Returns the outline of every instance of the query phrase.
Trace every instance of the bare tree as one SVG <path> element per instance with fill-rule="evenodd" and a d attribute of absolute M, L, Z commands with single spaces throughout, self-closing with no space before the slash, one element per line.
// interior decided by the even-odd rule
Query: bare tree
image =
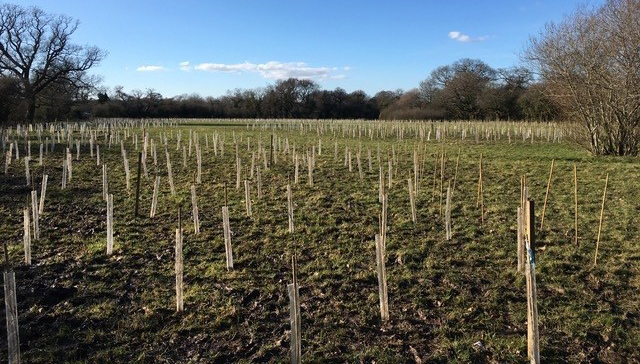
<path fill-rule="evenodd" d="M 543 83 L 535 83 L 528 87 L 518 98 L 517 102 L 521 110 L 523 117 L 528 120 L 549 121 L 547 120 L 557 119 L 560 113 L 555 104 L 547 95 L 545 91 L 546 87 Z"/>
<path fill-rule="evenodd" d="M 525 54 L 539 73 L 546 86 L 546 92 L 563 110 L 569 119 L 578 125 L 577 133 L 594 154 L 637 155 L 639 151 L 640 137 L 640 0 L 609 0 L 596 9 L 581 8 L 560 22 L 548 24 L 538 36 L 532 38 Z"/>
<path fill-rule="evenodd" d="M 8 4 L 0 4 L 0 73 L 20 79 L 22 95 L 26 103 L 26 121 L 30 122 L 34 119 L 38 96 L 45 90 L 53 84 L 62 81 L 80 87 L 85 86 L 88 81 L 86 71 L 95 66 L 103 59 L 106 53 L 95 46 L 81 46 L 70 43 L 70 39 L 79 25 L 78 21 L 65 15 L 51 15 L 36 7 L 25 7 Z"/>
<path fill-rule="evenodd" d="M 497 72 L 481 60 L 463 58 L 449 65 L 439 67 L 432 71 L 429 77 L 420 83 L 420 90 L 423 100 L 436 110 L 442 110 L 433 115 L 441 114 L 443 110 L 451 117 L 462 119 L 479 119 L 483 117 L 483 111 L 478 99 L 497 77 Z"/>

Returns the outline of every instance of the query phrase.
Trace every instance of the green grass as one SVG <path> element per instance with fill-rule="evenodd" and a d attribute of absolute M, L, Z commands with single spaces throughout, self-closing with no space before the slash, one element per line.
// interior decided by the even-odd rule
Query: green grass
<path fill-rule="evenodd" d="M 414 352 L 425 362 L 527 362 L 525 276 L 516 272 L 516 209 L 519 204 L 520 178 L 526 174 L 539 219 L 552 158 L 556 163 L 543 231 L 538 231 L 537 278 L 542 362 L 640 362 L 640 277 L 640 199 L 640 165 L 637 158 L 594 157 L 568 142 L 522 141 L 521 137 L 488 141 L 449 136 L 445 142 L 420 140 L 409 133 L 401 140 L 395 135 L 368 137 L 367 128 L 379 128 L 376 124 L 328 123 L 320 136 L 313 122 L 301 134 L 298 123 L 285 124 L 274 133 L 303 153 L 322 140 L 322 155 L 317 156 L 313 187 L 307 186 L 306 164 L 300 164 L 300 183 L 293 187 L 296 233 L 287 233 L 286 182 L 294 177 L 291 158 L 279 151 L 276 166 L 262 173 L 264 198 L 256 199 L 256 180 L 252 181 L 253 218 L 244 216 L 244 189 L 235 190 L 235 134 L 244 170 L 250 166 L 251 152 L 246 150 L 248 137 L 255 152 L 258 139 L 267 147 L 271 132 L 232 122 L 223 124 L 212 122 L 148 129 L 156 143 L 167 133 L 178 197 L 170 197 L 163 148 L 158 147 L 158 173 L 163 177 L 156 219 L 148 218 L 156 166 L 148 156 L 149 177 L 141 181 L 141 217 L 133 218 L 137 154 L 130 138 L 126 142 L 134 189 L 127 194 L 119 144 L 108 148 L 100 137 L 101 154 L 109 166 L 110 187 L 115 199 L 115 254 L 106 257 L 106 203 L 102 200 L 101 169 L 89 155 L 88 144 L 82 146 L 81 161 L 73 161 L 73 179 L 65 190 L 60 189 L 63 144 L 44 159 L 49 181 L 45 211 L 40 221 L 42 240 L 33 243 L 33 266 L 22 265 L 22 210 L 29 190 L 24 186 L 24 162 L 14 160 L 7 175 L 0 175 L 0 234 L 7 241 L 17 280 L 22 358 L 25 363 L 76 362 L 288 362 L 289 318 L 286 285 L 291 279 L 290 255 L 295 248 L 298 254 L 304 360 L 310 362 L 415 362 Z M 387 267 L 390 323 L 380 324 L 374 238 L 378 228 L 378 146 L 385 171 L 393 145 L 398 161 L 389 198 L 389 227 L 387 241 Z M 445 182 L 453 178 L 458 149 L 461 155 L 452 212 L 453 240 L 446 241 L 438 196 L 433 196 L 433 169 L 437 152 L 446 153 Z M 188 146 L 189 128 L 199 134 L 203 157 L 203 181 L 197 188 L 202 233 L 195 237 L 191 220 L 190 186 L 196 166 L 195 151 L 183 169 L 182 152 L 175 149 L 175 132 L 182 129 L 182 144 Z M 184 216 L 185 312 L 175 313 L 174 241 L 178 204 L 182 203 Z M 413 147 L 426 157 L 417 196 L 418 224 L 412 224 L 406 179 L 413 176 Z M 225 270 L 221 208 L 227 183 L 235 270 Z M 598 266 L 592 265 L 605 173 L 610 173 Z M 573 244 L 573 163 L 578 169 L 580 246 Z M 483 155 L 485 222 L 482 226 L 476 203 L 479 154 Z M 225 155 L 214 156 L 211 134 L 225 136 Z M 345 145 L 353 152 L 353 173 L 343 166 Z M 361 147 L 364 179 L 359 179 L 355 155 Z M 373 171 L 368 171 L 367 148 L 372 151 Z M 334 140 L 338 141 L 338 157 L 334 158 Z M 362 137 L 358 139 L 358 125 L 363 125 Z M 204 133 L 208 134 L 209 148 L 205 148 Z M 436 192 L 440 191 L 438 170 Z"/>

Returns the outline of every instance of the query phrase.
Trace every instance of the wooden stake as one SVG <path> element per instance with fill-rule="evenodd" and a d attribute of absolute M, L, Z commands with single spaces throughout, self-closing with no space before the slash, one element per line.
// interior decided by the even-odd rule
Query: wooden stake
<path fill-rule="evenodd" d="M 301 363 L 301 320 L 299 296 L 299 292 L 297 278 L 297 262 L 295 252 L 292 256 L 292 283 L 287 285 L 287 288 L 290 300 L 290 314 L 291 336 L 291 364 L 297 364 Z"/>
<path fill-rule="evenodd" d="M 224 186 L 224 206 L 228 206 L 227 188 L 227 184 L 225 181 Z"/>
<path fill-rule="evenodd" d="M 578 205 L 577 184 L 577 170 L 575 162 L 573 166 L 574 176 L 574 186 L 575 208 L 575 232 L 574 241 L 576 245 L 579 245 L 578 238 Z"/>
<path fill-rule="evenodd" d="M 67 172 L 68 182 L 71 182 L 72 180 L 72 174 L 73 170 L 72 165 L 72 156 L 70 151 L 68 147 L 66 150 L 67 164 Z"/>
<path fill-rule="evenodd" d="M 20 355 L 19 328 L 18 321 L 17 302 L 16 293 L 15 272 L 5 267 L 4 276 L 5 307 L 8 347 L 8 364 L 19 364 L 21 360 Z"/>
<path fill-rule="evenodd" d="M 175 254 L 175 263 L 176 285 L 176 311 L 180 312 L 184 310 L 183 287 L 183 254 L 182 249 L 183 241 L 182 228 L 176 229 Z"/>
<path fill-rule="evenodd" d="M 230 232 L 229 215 L 228 206 L 222 206 L 223 226 L 223 233 L 225 245 L 225 249 L 226 263 L 227 270 L 233 269 L 233 256 L 232 249 Z"/>
<path fill-rule="evenodd" d="M 384 193 L 381 207 L 380 222 L 380 234 L 382 245 L 386 250 L 386 240 L 388 212 L 388 193 Z"/>
<path fill-rule="evenodd" d="M 414 224 L 417 222 L 417 218 L 416 207 L 414 189 L 414 185 L 410 177 L 407 181 L 408 181 L 408 186 L 409 196 L 411 211 L 412 220 Z"/>
<path fill-rule="evenodd" d="M 541 217 L 540 230 L 542 230 L 544 221 L 545 213 L 550 189 L 553 171 L 554 167 L 554 163 L 555 159 L 552 159 L 549 176 L 548 179 L 546 191 L 544 200 L 542 213 Z"/>
<path fill-rule="evenodd" d="M 379 194 L 378 198 L 380 203 L 382 203 L 383 198 L 384 194 L 384 173 L 382 169 L 382 166 L 379 166 Z"/>
<path fill-rule="evenodd" d="M 298 153 L 294 154 L 294 184 L 298 184 L 299 178 L 299 158 L 297 154 Z"/>
<path fill-rule="evenodd" d="M 39 207 L 38 211 L 40 215 L 42 215 L 44 211 L 44 205 L 46 192 L 47 190 L 48 176 L 47 174 L 43 174 L 42 182 L 41 187 L 41 193 L 40 198 Z"/>
<path fill-rule="evenodd" d="M 522 207 L 518 207 L 517 210 L 517 272 L 524 272 L 525 257 L 526 257 L 525 251 L 526 249 L 524 245 L 524 230 L 523 211 Z"/>
<path fill-rule="evenodd" d="M 438 160 L 438 155 L 436 152 L 434 163 L 433 177 L 432 192 L 432 199 L 430 200 L 434 201 L 435 200 L 436 184 Z"/>
<path fill-rule="evenodd" d="M 39 240 L 40 238 L 39 220 L 38 205 L 39 201 L 38 200 L 37 194 L 37 190 L 32 190 L 31 193 L 31 208 L 33 224 L 33 232 L 34 232 L 33 236 L 34 240 Z"/>
<path fill-rule="evenodd" d="M 197 169 L 197 174 L 196 181 L 198 184 L 202 183 L 202 161 L 200 145 L 196 144 L 196 149 Z"/>
<path fill-rule="evenodd" d="M 24 231 L 23 236 L 23 240 L 25 259 L 25 265 L 31 265 L 31 234 L 30 223 L 29 208 L 24 208 L 23 211 L 23 225 Z"/>
<path fill-rule="evenodd" d="M 294 233 L 293 209 L 292 195 L 292 192 L 291 185 L 287 183 L 287 192 L 288 220 L 288 225 L 289 233 Z"/>
<path fill-rule="evenodd" d="M 391 190 L 392 185 L 393 181 L 393 161 L 391 158 L 388 162 L 388 190 Z"/>
<path fill-rule="evenodd" d="M 376 234 L 375 238 L 376 252 L 377 271 L 379 287 L 379 293 L 380 309 L 381 319 L 383 323 L 389 320 L 388 300 L 387 289 L 387 285 L 385 263 L 385 249 L 383 239 L 380 234 Z"/>
<path fill-rule="evenodd" d="M 440 191 L 439 196 L 440 194 L 439 203 L 439 213 L 441 217 L 442 215 L 443 190 L 444 176 L 444 170 L 445 166 L 444 155 L 444 150 L 441 155 L 441 159 L 440 178 Z"/>
<path fill-rule="evenodd" d="M 187 153 L 186 146 L 182 146 L 182 155 L 183 165 L 183 169 L 186 169 L 187 165 Z"/>
<path fill-rule="evenodd" d="M 482 153 L 480 154 L 479 171 L 478 190 L 477 199 L 477 206 L 475 207 L 480 207 L 481 221 L 482 224 L 484 224 L 484 210 L 483 189 L 483 171 L 482 164 L 483 166 L 482 159 L 483 156 Z"/>
<path fill-rule="evenodd" d="M 528 356 L 531 363 L 540 363 L 539 348 L 538 316 L 537 305 L 536 281 L 535 272 L 535 225 L 534 202 L 528 199 L 526 206 L 525 215 L 526 229 L 525 239 L 528 261 L 526 265 L 527 296 L 528 318 Z"/>
<path fill-rule="evenodd" d="M 135 206 L 134 217 L 138 217 L 139 205 L 140 186 L 141 182 L 141 174 L 142 156 L 142 152 L 139 152 L 138 164 L 137 175 L 136 197 Z"/>
<path fill-rule="evenodd" d="M 130 170 L 128 160 L 128 158 L 125 150 L 123 148 L 122 152 L 123 158 L 123 166 L 125 173 L 125 177 L 126 187 L 127 193 L 130 193 L 131 184 L 130 181 Z"/>
<path fill-rule="evenodd" d="M 252 217 L 252 203 L 250 195 L 250 184 L 249 182 L 246 178 L 244 181 L 245 201 L 245 206 L 247 217 Z"/>
<path fill-rule="evenodd" d="M 160 177 L 158 174 L 155 179 L 154 188 L 152 197 L 152 201 L 150 213 L 150 218 L 154 218 L 156 213 L 160 183 Z"/>
<path fill-rule="evenodd" d="M 602 201 L 599 222 L 597 237 L 595 254 L 594 259 L 594 266 L 596 266 L 597 265 L 597 261 L 599 245 L 601 234 L 602 224 L 603 220 L 603 216 L 606 198 L 606 194 L 608 182 L 608 178 L 609 174 L 607 173 L 605 181 L 605 186 L 604 188 Z"/>
<path fill-rule="evenodd" d="M 314 164 L 311 156 L 310 156 L 308 150 L 307 152 L 308 172 L 308 185 L 311 187 L 313 187 L 313 174 Z"/>
<path fill-rule="evenodd" d="M 270 160 L 269 167 L 271 168 L 273 165 L 273 159 L 274 145 L 273 147 L 274 136 L 275 135 L 271 134 L 270 153 Z"/>
<path fill-rule="evenodd" d="M 455 191 L 456 187 L 458 171 L 460 156 L 460 147 L 458 150 L 458 154 L 457 154 L 455 170 L 454 176 L 453 191 Z"/>
<path fill-rule="evenodd" d="M 170 188 L 171 194 L 173 196 L 177 195 L 176 194 L 173 178 L 172 169 L 172 167 L 169 154 L 167 149 L 165 148 L 167 171 L 168 180 Z"/>
<path fill-rule="evenodd" d="M 257 198 L 260 199 L 262 198 L 262 185 L 261 170 L 260 166 L 257 166 L 256 172 L 257 178 Z"/>
<path fill-rule="evenodd" d="M 239 189 L 241 184 L 241 161 L 239 157 L 237 158 L 236 159 L 236 189 Z"/>
<path fill-rule="evenodd" d="M 25 171 L 26 185 L 29 186 L 31 185 L 31 178 L 29 166 L 29 161 L 30 161 L 29 157 L 24 157 L 25 167 Z"/>
<path fill-rule="evenodd" d="M 419 172 L 418 151 L 417 151 L 414 146 L 413 155 L 413 167 L 414 181 L 413 179 L 414 187 L 414 192 L 416 196 L 418 193 L 418 183 L 420 176 Z"/>
<path fill-rule="evenodd" d="M 6 240 L 4 240 L 3 242 L 3 246 L 4 264 L 4 271 L 8 271 L 11 270 L 8 254 L 8 249 Z"/>
<path fill-rule="evenodd" d="M 446 240 L 451 240 L 452 236 L 451 221 L 451 188 L 451 184 L 449 180 L 449 186 L 447 187 L 446 194 L 445 218 Z"/>
<path fill-rule="evenodd" d="M 107 255 L 111 255 L 113 250 L 113 194 L 109 194 L 107 197 Z"/>
<path fill-rule="evenodd" d="M 103 163 L 102 168 L 102 176 L 103 196 L 103 200 L 107 202 L 108 196 L 108 184 L 107 165 Z"/>
<path fill-rule="evenodd" d="M 198 209 L 196 191 L 195 184 L 191 184 L 191 192 L 192 212 L 192 216 L 194 224 L 194 234 L 199 235 L 200 231 L 199 210 Z"/>
<path fill-rule="evenodd" d="M 64 160 L 63 161 L 63 169 L 62 174 L 61 189 L 65 189 L 66 187 L 68 170 L 67 161 L 66 159 Z"/>

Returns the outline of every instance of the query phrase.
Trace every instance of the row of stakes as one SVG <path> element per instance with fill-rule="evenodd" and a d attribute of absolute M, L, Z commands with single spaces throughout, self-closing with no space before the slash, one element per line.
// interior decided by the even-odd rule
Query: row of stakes
<path fill-rule="evenodd" d="M 518 211 L 518 271 L 524 271 L 527 281 L 528 317 L 528 354 L 532 362 L 539 362 L 539 341 L 537 327 L 537 310 L 535 284 L 535 250 L 533 202 L 525 196 Z M 20 361 L 17 309 L 15 293 L 15 273 L 10 269 L 5 248 L 5 301 L 7 308 L 7 332 L 10 364 Z M 381 319 L 386 322 L 389 318 L 385 266 L 386 206 L 388 197 L 381 182 L 382 205 L 380 234 L 376 234 L 376 254 L 379 289 Z M 297 263 L 295 253 L 292 257 L 293 283 L 287 286 L 291 302 L 291 362 L 299 362 L 301 357 L 300 322 L 300 315 L 297 276 Z M 30 217 L 28 209 L 24 210 L 25 233 L 24 237 L 25 255 L 25 263 L 30 264 L 31 237 L 29 225 L 34 225 L 34 238 L 38 240 L 39 230 L 38 226 L 39 214 L 43 211 L 48 175 L 43 174 L 41 195 L 39 200 L 35 189 L 31 194 L 32 213 Z M 176 231 L 176 308 L 178 312 L 184 309 L 182 291 L 183 287 L 182 278 L 183 269 L 182 260 L 182 223 L 180 217 L 180 227 Z M 103 163 L 103 188 L 107 205 L 107 255 L 113 252 L 113 194 L 107 194 L 106 165 Z M 229 224 L 229 212 L 225 202 L 222 212 L 227 268 L 232 270 L 233 264 Z M 451 239 L 451 228 L 450 211 L 452 190 L 450 184 L 446 192 L 445 215 L 446 240 Z M 63 163 L 62 187 L 64 188 L 67 180 L 71 180 L 72 166 L 72 157 L 68 148 Z M 407 179 L 412 219 L 416 223 L 415 194 L 413 190 L 416 180 Z M 289 231 L 293 233 L 293 208 L 290 183 L 287 188 Z M 607 174 L 603 196 L 594 264 L 597 262 L 597 251 L 600 238 L 608 178 Z M 138 215 L 142 153 L 139 153 L 135 214 Z M 483 204 L 482 155 L 479 166 L 478 194 L 477 205 Z M 195 189 L 193 185 L 191 190 L 194 221 L 196 233 L 199 227 Z M 154 217 L 160 177 L 156 176 L 150 216 Z M 247 214 L 251 216 L 250 198 L 247 197 L 249 181 L 245 179 L 245 197 Z M 552 162 L 543 210 L 541 228 L 544 221 L 544 215 L 553 169 Z M 315 160 L 307 156 L 310 185 Z M 30 182 L 28 159 L 25 158 L 26 179 Z M 196 158 L 201 161 L 200 149 L 196 146 Z M 574 164 L 574 182 L 577 190 L 577 175 Z M 126 154 L 123 154 L 126 172 L 128 172 Z M 167 154 L 167 167 L 171 176 L 170 161 Z M 298 159 L 296 154 L 296 172 L 298 172 Z M 576 220 L 577 218 L 577 191 L 576 192 Z M 356 159 L 360 170 L 360 158 Z M 381 169 L 381 181 L 385 178 Z M 99 156 L 99 145 L 95 146 Z M 455 166 L 457 172 L 459 156 Z M 270 158 L 274 158 L 272 148 Z M 352 158 L 348 158 L 350 168 Z"/>

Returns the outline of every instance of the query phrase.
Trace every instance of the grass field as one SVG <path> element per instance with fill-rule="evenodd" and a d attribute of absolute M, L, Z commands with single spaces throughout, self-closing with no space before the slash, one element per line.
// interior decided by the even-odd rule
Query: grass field
<path fill-rule="evenodd" d="M 291 282 L 291 253 L 297 251 L 302 323 L 303 362 L 425 363 L 430 362 L 527 362 L 527 304 L 524 274 L 516 272 L 516 209 L 520 203 L 520 179 L 526 175 L 539 220 L 552 159 L 555 165 L 543 229 L 538 231 L 536 264 L 541 358 L 543 362 L 640 362 L 640 164 L 637 158 L 595 157 L 571 143 L 556 125 L 504 123 L 419 123 L 264 121 L 208 121 L 144 127 L 157 147 L 157 166 L 149 150 L 146 162 L 149 176 L 141 175 L 140 217 L 133 217 L 138 152 L 143 150 L 143 127 L 135 121 L 107 124 L 56 124 L 52 128 L 70 132 L 43 160 L 49 179 L 44 212 L 40 219 L 41 239 L 33 242 L 33 265 L 24 265 L 22 211 L 30 199 L 24 173 L 25 135 L 12 130 L 4 137 L 19 144 L 20 155 L 0 177 L 0 234 L 8 244 L 10 261 L 16 272 L 21 351 L 24 363 L 78 362 L 289 362 L 289 302 L 286 285 Z M 374 237 L 378 230 L 378 190 L 380 162 L 386 174 L 393 158 L 393 182 L 390 188 L 386 257 L 390 320 L 383 324 L 380 319 Z M 89 153 L 89 132 L 95 133 L 114 198 L 115 254 L 106 256 L 106 204 L 102 196 L 102 168 Z M 175 312 L 174 244 L 180 204 L 183 212 L 184 240 L 184 312 Z M 242 179 L 250 177 L 252 153 L 261 169 L 263 197 L 257 198 L 255 173 L 251 183 L 253 217 L 246 217 L 243 185 L 236 190 L 236 149 L 242 165 Z M 196 171 L 196 153 L 189 154 L 190 131 L 202 150 L 202 183 L 196 184 L 201 233 L 193 234 L 190 188 Z M 226 182 L 235 269 L 226 271 L 221 211 Z M 452 201 L 452 240 L 446 241 L 440 194 L 454 178 L 458 153 L 459 165 Z M 414 151 L 418 158 L 417 224 L 412 223 L 406 179 L 414 177 Z M 300 161 L 300 182 L 294 185 L 293 147 L 301 157 L 316 154 L 312 188 L 308 184 L 307 164 Z M 609 178 L 597 267 L 593 266 L 597 228 L 606 173 Z M 29 131 L 33 156 L 30 165 L 38 190 L 43 167 L 38 166 L 38 132 Z M 73 158 L 73 178 L 61 189 L 62 163 L 68 140 Z M 295 233 L 288 233 L 286 184 L 291 181 L 293 190 Z M 484 222 L 476 205 L 480 154 L 483 160 Z M 155 175 L 162 177 L 156 218 L 148 218 Z M 163 139 L 166 135 L 177 193 L 173 197 L 169 189 Z M 574 242 L 574 163 L 578 180 L 578 246 Z M 119 137 L 123 142 L 131 168 L 131 189 L 127 192 Z M 274 135 L 274 165 L 263 168 Z M 345 147 L 352 155 L 352 172 L 345 165 Z M 75 139 L 81 142 L 80 160 L 76 160 Z M 363 177 L 359 176 L 356 155 L 360 153 Z M 40 138 L 52 138 L 51 129 L 44 129 Z M 187 151 L 187 167 L 183 166 L 182 145 Z M 6 357 L 6 338 L 3 333 L 2 356 Z M 111 148 L 104 136 L 113 135 Z M 176 150 L 178 132 L 182 146 Z M 445 162 L 441 179 L 442 152 Z"/>

